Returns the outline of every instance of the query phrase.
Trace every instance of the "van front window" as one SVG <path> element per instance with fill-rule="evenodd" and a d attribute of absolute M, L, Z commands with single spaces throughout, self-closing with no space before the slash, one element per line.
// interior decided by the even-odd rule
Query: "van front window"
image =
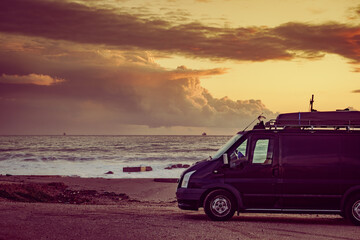
<path fill-rule="evenodd" d="M 246 154 L 247 144 L 248 140 L 247 139 L 241 143 L 229 156 L 230 156 L 230 162 L 234 161 L 238 159 L 242 159 L 244 160 L 248 158 L 246 158 Z"/>
<path fill-rule="evenodd" d="M 217 159 L 221 157 L 237 140 L 239 140 L 242 135 L 240 134 L 236 134 L 236 135 L 232 137 L 229 141 L 218 150 L 213 157 L 213 159 Z"/>

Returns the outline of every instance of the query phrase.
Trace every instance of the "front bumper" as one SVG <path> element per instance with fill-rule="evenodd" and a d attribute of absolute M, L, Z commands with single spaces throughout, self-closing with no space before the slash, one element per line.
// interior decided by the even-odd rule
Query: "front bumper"
<path fill-rule="evenodd" d="M 201 200 L 201 197 L 206 190 L 207 189 L 200 189 L 182 188 L 178 188 L 176 194 L 177 199 L 179 208 L 185 210 L 198 210 L 199 206 L 200 208 L 202 204 Z"/>

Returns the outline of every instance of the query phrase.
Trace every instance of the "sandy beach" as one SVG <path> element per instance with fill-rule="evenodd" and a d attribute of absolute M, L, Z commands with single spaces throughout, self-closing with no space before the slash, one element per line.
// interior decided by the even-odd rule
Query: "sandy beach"
<path fill-rule="evenodd" d="M 242 214 L 235 216 L 229 222 L 213 222 L 209 220 L 202 210 L 196 211 L 185 211 L 178 209 L 175 196 L 177 184 L 173 179 L 115 179 L 48 176 L 0 176 L 0 239 L 359 239 L 360 233 L 360 227 L 353 226 L 338 215 L 302 215 L 272 214 Z"/>

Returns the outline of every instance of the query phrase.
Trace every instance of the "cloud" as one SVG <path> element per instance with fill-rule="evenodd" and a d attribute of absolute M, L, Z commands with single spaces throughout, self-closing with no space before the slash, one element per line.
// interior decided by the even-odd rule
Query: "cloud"
<path fill-rule="evenodd" d="M 355 62 L 359 62 L 360 58 L 360 47 L 359 43 L 360 35 L 360 26 L 348 26 L 343 24 L 329 23 L 321 25 L 309 25 L 298 23 L 287 23 L 274 29 L 274 33 L 283 39 L 283 44 L 290 50 L 298 50 L 310 55 L 310 57 L 315 54 L 330 53 L 334 53 L 352 60 Z"/>
<path fill-rule="evenodd" d="M 360 93 L 360 89 L 356 89 L 358 90 L 353 90 L 352 93 Z"/>
<path fill-rule="evenodd" d="M 80 133 L 84 134 L 96 131 L 109 134 L 121 134 L 118 126 L 126 124 L 154 127 L 154 128 L 179 126 L 192 127 L 220 127 L 241 129 L 262 113 L 269 116 L 274 114 L 259 100 L 250 100 L 234 101 L 225 97 L 220 99 L 212 96 L 200 83 L 200 79 L 207 76 L 218 75 L 225 73 L 227 69 L 192 69 L 185 66 L 180 66 L 175 69 L 165 69 L 154 62 L 149 52 L 135 51 L 123 51 L 88 45 L 78 45 L 70 42 L 40 41 L 36 38 L 23 38 L 17 43 L 11 36 L 9 39 L 3 38 L 3 43 L 0 47 L 0 73 L 9 80 L 0 82 L 0 109 L 2 113 L 0 117 L 0 133 L 7 131 L 19 132 L 25 132 L 30 129 L 39 133 L 47 133 L 51 130 L 61 132 L 65 129 L 82 129 Z M 49 76 L 58 76 L 57 79 L 67 79 L 59 84 L 45 85 L 43 80 L 42 84 L 29 84 L 32 74 L 45 79 L 55 79 Z M 10 42 L 15 43 L 17 50 L 7 51 Z M 17 84 L 10 83 L 9 75 L 16 79 Z"/>
<path fill-rule="evenodd" d="M 355 20 L 355 21 L 359 19 L 360 15 L 360 5 L 354 7 L 350 7 L 346 12 L 347 19 L 351 21 L 354 20 Z"/>
<path fill-rule="evenodd" d="M 178 66 L 176 70 L 171 72 L 169 78 L 170 79 L 175 79 L 189 77 L 203 77 L 208 76 L 221 75 L 227 72 L 227 69 L 225 68 L 206 69 L 204 70 L 196 70 L 190 69 L 183 65 L 179 66 Z"/>
<path fill-rule="evenodd" d="M 360 26 L 352 26 L 332 22 L 324 24 L 314 25 L 303 23 L 289 23 L 273 28 L 264 27 L 230 28 L 211 27 L 198 22 L 172 22 L 151 16 L 132 14 L 117 9 L 116 12 L 109 9 L 102 9 L 69 2 L 37 0 L 30 1 L 12 0 L 2 0 L 0 4 L 0 31 L 5 33 L 26 35 L 58 40 L 65 40 L 78 43 L 99 44 L 116 47 L 120 49 L 130 49 L 150 50 L 196 57 L 208 58 L 216 60 L 224 60 L 228 59 L 244 61 L 289 60 L 297 57 L 313 59 L 320 58 L 327 53 L 338 54 L 355 62 L 359 62 L 360 58 L 359 40 L 360 36 Z"/>
<path fill-rule="evenodd" d="M 60 83 L 66 81 L 63 79 L 58 78 L 54 78 L 48 75 L 36 74 L 33 73 L 31 74 L 21 76 L 17 75 L 11 75 L 3 74 L 0 78 L 0 83 L 22 84 L 32 84 L 45 86 L 49 86 L 51 85 Z"/>

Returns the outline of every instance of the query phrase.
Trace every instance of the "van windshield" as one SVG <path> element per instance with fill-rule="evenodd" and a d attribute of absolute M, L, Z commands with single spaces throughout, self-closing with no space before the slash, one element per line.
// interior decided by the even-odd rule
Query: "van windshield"
<path fill-rule="evenodd" d="M 221 157 L 237 140 L 239 140 L 242 135 L 241 134 L 237 134 L 235 135 L 224 145 L 218 150 L 212 158 L 213 159 L 217 159 Z"/>

